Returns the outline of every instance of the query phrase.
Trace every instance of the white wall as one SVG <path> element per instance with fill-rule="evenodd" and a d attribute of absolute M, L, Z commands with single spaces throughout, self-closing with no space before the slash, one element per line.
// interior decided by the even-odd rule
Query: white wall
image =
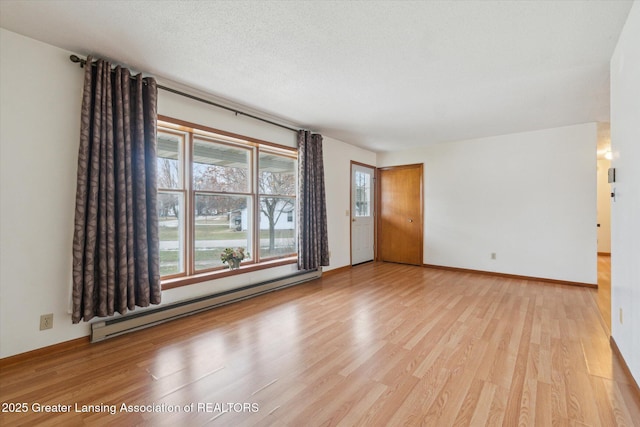
<path fill-rule="evenodd" d="M 189 99 L 183 96 L 162 90 L 158 91 L 158 114 L 221 130 L 268 141 L 291 147 L 297 147 L 297 137 L 295 132 L 282 128 L 270 125 L 242 115 L 236 115 L 232 112 Z M 176 89 L 181 89 L 179 85 L 168 82 L 157 82 Z M 202 98 L 206 98 L 206 95 L 198 94 Z"/>
<path fill-rule="evenodd" d="M 72 326 L 68 312 L 72 262 L 71 253 L 73 230 L 76 174 L 83 72 L 79 67 L 72 66 L 65 52 L 5 30 L 0 29 L 0 290 L 0 357 L 14 354 L 87 335 L 89 330 L 87 325 Z M 54 329 L 39 332 L 39 316 L 46 313 L 54 313 Z"/>
<path fill-rule="evenodd" d="M 83 70 L 68 60 L 70 52 L 0 29 L 0 236 L 0 357 L 5 357 L 88 335 L 90 327 L 85 323 L 72 325 L 69 311 L 69 296 L 71 285 L 71 249 L 73 234 L 75 187 Z M 295 133 L 159 90 L 158 108 L 160 114 L 289 146 L 296 146 Z M 340 218 L 335 218 L 336 212 L 349 206 L 348 197 L 349 167 L 347 155 L 353 155 L 354 159 L 375 164 L 375 155 L 329 138 L 326 143 L 325 158 L 329 212 L 329 240 L 332 251 L 332 266 L 348 265 L 349 259 L 343 252 L 349 244 L 349 235 L 344 233 L 344 211 Z M 162 294 L 163 304 L 235 288 L 283 276 L 296 271 L 295 264 L 238 275 L 166 291 Z M 46 313 L 54 313 L 54 329 L 39 332 L 39 316 Z"/>
<path fill-rule="evenodd" d="M 635 1 L 630 12 L 611 61 L 611 143 L 613 156 L 612 167 L 616 168 L 616 183 L 612 187 L 617 195 L 611 205 L 612 225 L 612 270 L 611 274 L 612 286 L 612 334 L 636 381 L 640 384 L 640 186 L 640 42 L 640 2 Z M 623 313 L 623 321 L 618 317 L 621 309 Z"/>
<path fill-rule="evenodd" d="M 596 244 L 596 123 L 587 124 L 450 143 L 437 144 L 402 152 L 378 154 L 378 166 L 418 163 L 424 163 L 425 212 L 424 263 L 430 264 L 593 284 L 597 283 Z M 497 259 L 490 259 L 494 251 Z"/>
<path fill-rule="evenodd" d="M 612 162 L 606 159 L 597 159 L 597 221 L 600 226 L 597 232 L 598 237 L 597 248 L 598 253 L 611 253 L 611 221 L 610 217 L 611 205 L 611 187 L 608 181 L 608 170 Z"/>

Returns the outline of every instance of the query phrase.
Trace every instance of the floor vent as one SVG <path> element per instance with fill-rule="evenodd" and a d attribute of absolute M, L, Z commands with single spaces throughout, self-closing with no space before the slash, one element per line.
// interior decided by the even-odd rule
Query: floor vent
<path fill-rule="evenodd" d="M 104 321 L 95 322 L 91 324 L 91 342 L 93 343 L 117 336 L 149 327 L 172 320 L 259 295 L 319 278 L 321 274 L 320 270 L 306 272 L 302 272 L 279 279 L 269 281 L 209 296 L 184 301 L 166 305 L 154 310 L 150 310 Z"/>

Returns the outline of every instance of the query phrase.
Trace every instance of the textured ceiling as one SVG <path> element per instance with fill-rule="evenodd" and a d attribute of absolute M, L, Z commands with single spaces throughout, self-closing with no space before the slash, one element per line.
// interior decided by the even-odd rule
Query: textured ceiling
<path fill-rule="evenodd" d="M 352 1 L 276 1 L 252 2 L 232 1 L 1 1 L 0 6 L 1 27 L 83 55 L 95 54 L 152 74 L 164 83 L 176 82 L 289 123 L 377 151 L 396 150 L 425 144 L 518 132 L 595 121 L 609 121 L 609 61 L 631 5 L 631 1 Z"/>

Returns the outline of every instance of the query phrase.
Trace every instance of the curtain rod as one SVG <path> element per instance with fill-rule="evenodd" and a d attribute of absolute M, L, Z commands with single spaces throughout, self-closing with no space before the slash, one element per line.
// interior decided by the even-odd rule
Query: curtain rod
<path fill-rule="evenodd" d="M 185 97 L 232 112 L 236 114 L 248 117 L 269 124 L 292 131 L 297 132 L 300 130 L 265 119 L 254 115 L 219 104 L 193 95 L 168 87 L 158 84 L 157 88 Z M 86 65 L 87 61 L 72 53 L 69 58 L 72 63 L 79 63 L 81 68 L 82 68 Z"/>

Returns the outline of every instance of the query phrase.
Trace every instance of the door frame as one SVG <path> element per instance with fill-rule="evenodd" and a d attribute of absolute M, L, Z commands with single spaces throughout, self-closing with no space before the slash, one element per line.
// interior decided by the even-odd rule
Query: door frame
<path fill-rule="evenodd" d="M 415 164 L 411 164 L 383 167 L 377 168 L 376 173 L 379 175 L 383 171 L 387 170 L 408 169 L 419 169 L 420 175 L 420 183 L 419 194 L 420 192 L 419 213 L 420 218 L 419 220 L 420 240 L 419 244 L 420 252 L 420 266 L 424 265 L 424 163 L 417 163 Z M 380 179 L 376 179 L 376 197 L 378 201 L 376 208 L 376 230 L 379 230 L 381 218 L 382 201 Z M 380 234 L 377 232 L 376 239 L 376 249 L 380 246 L 379 238 Z M 375 256 L 376 261 L 380 261 L 377 250 Z"/>
<path fill-rule="evenodd" d="M 377 220 L 378 212 L 378 198 L 379 194 L 378 181 L 378 170 L 375 166 L 352 160 L 350 162 L 350 172 L 349 211 L 349 233 L 350 247 L 349 245 L 350 266 L 353 266 L 353 229 L 353 220 L 354 216 L 353 207 L 353 169 L 354 165 L 360 166 L 372 169 L 374 174 L 373 177 L 374 181 L 372 194 L 374 207 L 373 205 L 372 213 L 374 217 L 373 222 L 373 234 L 372 238 L 373 246 L 373 261 L 377 261 L 377 245 L 378 241 L 377 238 L 378 218 Z"/>

